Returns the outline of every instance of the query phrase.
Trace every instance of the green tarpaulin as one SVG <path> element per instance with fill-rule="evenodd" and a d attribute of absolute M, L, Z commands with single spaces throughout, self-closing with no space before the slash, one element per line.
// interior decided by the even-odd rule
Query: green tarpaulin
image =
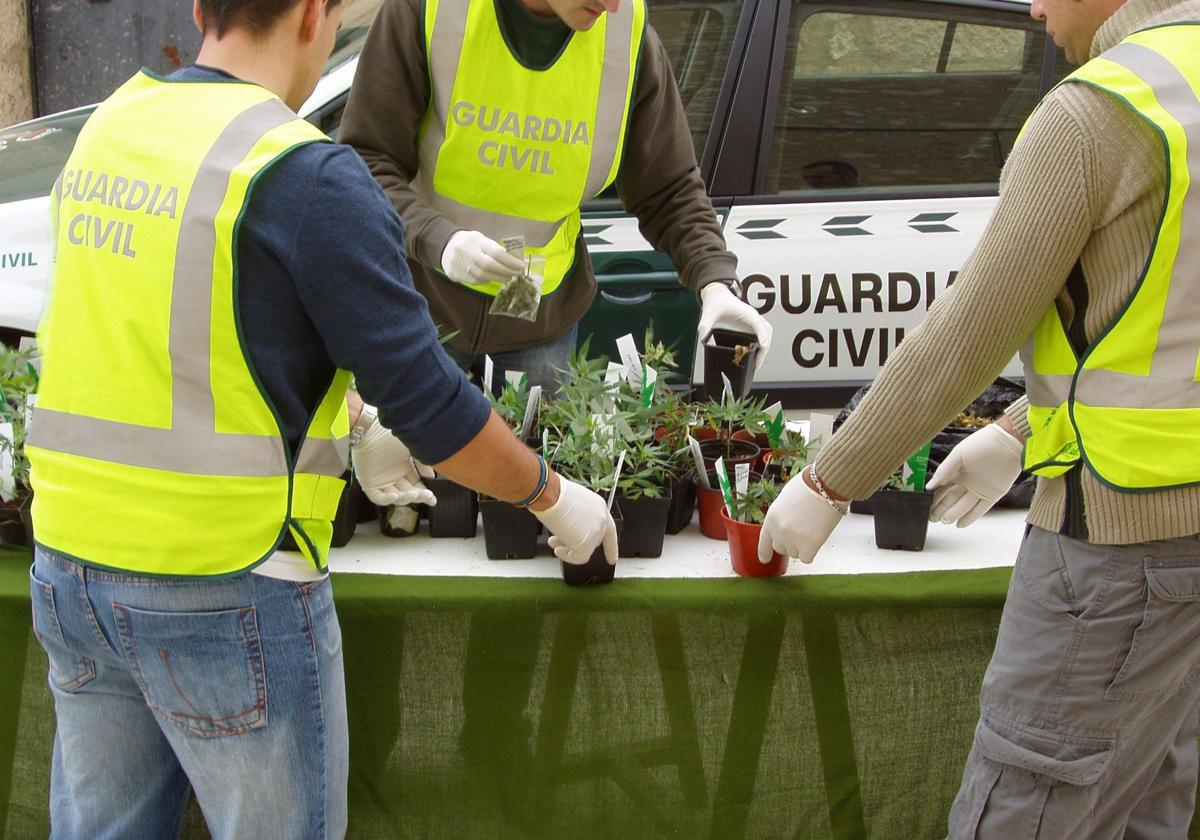
<path fill-rule="evenodd" d="M 555 580 L 334 575 L 334 589 L 344 635 L 351 732 L 350 838 L 715 838 L 941 838 L 976 719 L 978 687 L 993 644 L 1010 569 L 865 576 L 799 576 L 768 580 L 622 580 L 598 589 L 572 589 Z M 0 552 L 0 820 L 10 838 L 45 837 L 53 711 L 45 680 L 45 660 L 29 629 L 27 565 L 16 552 Z M 194 809 L 184 836 L 206 836 Z"/>

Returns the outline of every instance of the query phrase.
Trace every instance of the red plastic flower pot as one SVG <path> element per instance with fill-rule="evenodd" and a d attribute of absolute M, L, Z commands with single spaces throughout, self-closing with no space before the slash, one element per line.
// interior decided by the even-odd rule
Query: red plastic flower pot
<path fill-rule="evenodd" d="M 724 501 L 720 489 L 706 489 L 696 481 L 696 492 L 699 510 L 699 523 L 701 532 L 707 537 L 718 540 L 726 540 L 727 536 L 721 520 L 721 512 L 724 506 Z M 710 473 L 710 483 L 716 488 L 717 480 L 715 473 Z"/>
<path fill-rule="evenodd" d="M 738 576 L 749 577 L 779 576 L 786 573 L 790 558 L 774 552 L 771 559 L 766 565 L 758 560 L 758 547 L 762 526 L 758 523 L 746 523 L 731 519 L 722 507 L 720 513 L 722 521 L 727 533 L 732 568 Z"/>

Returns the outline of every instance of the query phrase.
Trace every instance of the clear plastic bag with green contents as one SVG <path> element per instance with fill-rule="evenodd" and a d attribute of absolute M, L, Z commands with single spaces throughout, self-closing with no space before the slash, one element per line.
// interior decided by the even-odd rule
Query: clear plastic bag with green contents
<path fill-rule="evenodd" d="M 542 283 L 545 269 L 545 256 L 540 254 L 526 254 L 524 258 L 525 266 L 524 272 L 506 283 L 496 295 L 489 310 L 490 314 L 519 318 L 530 321 L 536 320 L 540 304 Z"/>

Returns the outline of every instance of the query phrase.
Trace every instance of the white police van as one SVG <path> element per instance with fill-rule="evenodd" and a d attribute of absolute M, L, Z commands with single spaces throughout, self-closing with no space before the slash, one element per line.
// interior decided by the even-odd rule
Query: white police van
<path fill-rule="evenodd" d="M 667 47 L 689 119 L 702 173 L 738 262 L 745 295 L 775 326 L 774 346 L 756 381 L 794 404 L 836 405 L 854 388 L 872 379 L 891 352 L 951 283 L 993 212 L 999 171 L 1024 121 L 1044 92 L 1070 69 L 1022 0 L 649 0 L 650 19 Z M 84 108 L 19 125 L 0 134 L 0 339 L 33 332 L 44 297 L 50 265 L 48 192 L 90 110 Z M 602 287 L 581 328 L 598 346 L 652 318 L 657 331 L 690 357 L 698 303 L 679 285 L 668 259 L 652 250 L 615 199 L 601 198 L 586 207 L 584 230 Z M 380 0 L 359 0 L 324 79 L 301 112 L 331 135 L 338 126 L 365 29 Z"/>

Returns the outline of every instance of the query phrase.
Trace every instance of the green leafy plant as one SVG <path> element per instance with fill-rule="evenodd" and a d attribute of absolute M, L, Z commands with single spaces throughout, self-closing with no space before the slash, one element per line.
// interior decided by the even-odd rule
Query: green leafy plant
<path fill-rule="evenodd" d="M 664 381 L 679 378 L 678 369 L 678 362 L 673 349 L 668 347 L 662 342 L 654 340 L 653 321 L 646 328 L 643 345 L 645 349 L 641 356 L 642 367 L 651 366 L 658 372 L 660 379 Z"/>
<path fill-rule="evenodd" d="M 663 498 L 666 494 L 666 485 L 672 470 L 672 465 L 665 447 L 653 441 L 652 437 L 647 436 L 642 438 L 626 441 L 624 463 L 618 485 L 618 491 L 629 499 L 652 498 Z"/>
<path fill-rule="evenodd" d="M 14 499 L 0 501 L 19 502 L 29 493 L 29 463 L 24 449 L 28 423 L 28 397 L 36 392 L 38 383 L 38 373 L 32 362 L 33 351 L 19 351 L 0 344 L 0 423 L 12 424 L 12 439 L 0 435 L 0 450 L 6 453 L 11 463 L 10 470 L 11 482 L 15 490 Z"/>
<path fill-rule="evenodd" d="M 730 398 L 720 401 L 710 401 L 699 405 L 698 416 L 701 426 L 711 429 L 724 444 L 726 458 L 732 454 L 731 446 L 732 436 L 734 432 L 752 425 L 762 424 L 764 431 L 767 420 L 765 397 L 755 399 L 748 396 L 743 398 Z"/>
<path fill-rule="evenodd" d="M 785 481 L 798 474 L 808 463 L 811 458 L 815 442 L 806 440 L 803 435 L 796 433 L 785 433 L 781 442 L 772 450 L 771 463 L 778 465 L 782 476 Z"/>
<path fill-rule="evenodd" d="M 489 390 L 485 392 L 493 408 L 515 434 L 520 434 L 529 398 L 529 389 L 526 378 L 522 376 L 516 385 L 506 380 L 499 396 L 493 395 Z"/>
<path fill-rule="evenodd" d="M 739 521 L 750 523 L 760 523 L 764 521 L 767 510 L 777 497 L 782 489 L 781 485 L 767 479 L 760 480 L 749 483 L 744 494 L 735 496 L 733 507 L 734 518 Z"/>
<path fill-rule="evenodd" d="M 611 438 L 604 438 L 607 432 L 601 430 L 600 440 L 586 434 L 569 434 L 553 441 L 547 459 L 556 471 L 570 479 L 598 493 L 606 493 L 612 489 L 617 459 L 614 454 Z"/>

